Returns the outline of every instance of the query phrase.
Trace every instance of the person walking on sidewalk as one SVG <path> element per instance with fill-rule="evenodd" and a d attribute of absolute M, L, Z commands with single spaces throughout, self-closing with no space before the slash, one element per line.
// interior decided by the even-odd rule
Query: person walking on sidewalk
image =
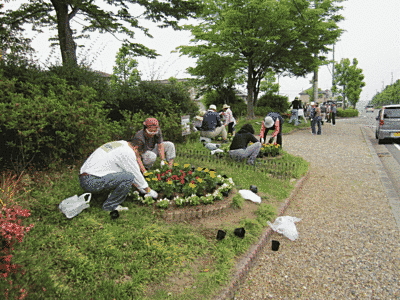
<path fill-rule="evenodd" d="M 262 123 L 261 129 L 260 132 L 260 141 L 262 145 L 266 140 L 266 137 L 268 133 L 269 130 L 274 130 L 274 131 L 271 138 L 270 137 L 269 143 L 273 143 L 273 141 L 276 137 L 276 143 L 282 146 L 282 131 L 283 121 L 284 121 L 282 117 L 279 113 L 273 112 L 269 112 Z"/>
<path fill-rule="evenodd" d="M 250 124 L 245 124 L 238 132 L 234 137 L 231 144 L 229 153 L 230 157 L 236 160 L 241 161 L 247 158 L 247 164 L 254 165 L 257 157 L 259 153 L 261 148 L 261 144 L 254 135 L 255 132 L 253 126 Z M 250 141 L 251 142 L 255 143 L 247 147 Z"/>
<path fill-rule="evenodd" d="M 331 121 L 333 126 L 335 126 L 336 118 L 337 108 L 335 103 L 333 103 L 331 107 Z"/>
<path fill-rule="evenodd" d="M 311 120 L 311 125 L 312 133 L 313 135 L 318 134 L 316 135 L 321 135 L 321 111 L 319 107 L 318 108 L 318 103 L 312 102 L 311 103 L 311 110 L 310 114 Z M 318 129 L 317 133 L 316 131 L 316 124 L 318 128 Z"/>

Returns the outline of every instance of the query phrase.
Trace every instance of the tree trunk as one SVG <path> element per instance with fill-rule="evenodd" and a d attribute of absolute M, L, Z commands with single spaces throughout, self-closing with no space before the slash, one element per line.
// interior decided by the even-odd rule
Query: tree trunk
<path fill-rule="evenodd" d="M 318 98 L 318 67 L 317 67 L 314 72 L 313 85 L 313 97 L 314 102 L 317 102 Z"/>
<path fill-rule="evenodd" d="M 251 62 L 249 62 L 248 66 L 248 70 L 247 89 L 247 119 L 253 119 L 255 118 L 254 111 L 254 97 L 255 85 L 255 81 L 253 77 L 253 67 Z"/>
<path fill-rule="evenodd" d="M 73 39 L 73 32 L 70 26 L 70 21 L 77 12 L 79 8 L 74 8 L 70 14 L 68 14 L 68 5 L 62 0 L 51 0 L 56 12 L 57 20 L 58 37 L 59 41 L 63 65 L 77 66 L 76 48 L 77 48 L 76 44 Z"/>

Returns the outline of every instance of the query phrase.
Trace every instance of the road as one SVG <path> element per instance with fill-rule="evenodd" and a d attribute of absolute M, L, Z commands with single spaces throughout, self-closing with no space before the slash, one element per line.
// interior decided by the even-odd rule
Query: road
<path fill-rule="evenodd" d="M 376 117 L 378 112 L 377 110 L 373 113 L 369 113 L 361 112 L 360 117 L 354 120 L 366 125 L 364 125 L 366 136 L 371 143 L 373 148 L 378 156 L 391 182 L 396 193 L 398 198 L 400 198 L 400 140 L 394 140 L 390 143 L 381 145 L 378 144 L 378 140 L 375 138 L 376 122 Z"/>

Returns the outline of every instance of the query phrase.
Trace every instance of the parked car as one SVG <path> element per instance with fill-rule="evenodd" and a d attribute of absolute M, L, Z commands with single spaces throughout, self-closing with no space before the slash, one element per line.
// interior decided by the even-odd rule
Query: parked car
<path fill-rule="evenodd" d="M 374 112 L 374 106 L 372 105 L 367 105 L 365 109 L 367 113 L 368 112 Z"/>
<path fill-rule="evenodd" d="M 400 104 L 395 105 L 391 105 L 383 106 L 379 111 L 378 115 L 376 119 L 377 120 L 376 133 L 376 138 L 380 144 L 384 143 L 388 139 L 400 139 Z"/>

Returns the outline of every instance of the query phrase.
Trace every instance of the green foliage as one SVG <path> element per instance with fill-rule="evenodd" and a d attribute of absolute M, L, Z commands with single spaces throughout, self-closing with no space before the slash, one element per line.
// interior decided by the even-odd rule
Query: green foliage
<path fill-rule="evenodd" d="M 106 112 L 102 107 L 104 103 L 96 101 L 96 93 L 92 88 L 84 86 L 77 88 L 66 84 L 65 80 L 50 76 L 48 81 L 41 84 L 35 84 L 13 80 L 3 79 L 0 83 L 1 98 L 0 109 L 3 113 L 0 117 L 0 132 L 6 151 L 2 151 L 3 160 L 12 163 L 15 170 L 21 173 L 31 162 L 37 165 L 50 166 L 62 159 L 75 159 L 85 156 L 101 143 L 109 141 L 119 129 L 118 125 L 106 121 Z"/>
<path fill-rule="evenodd" d="M 162 112 L 159 112 L 153 115 L 146 114 L 141 111 L 137 113 L 132 113 L 128 111 L 123 111 L 122 113 L 124 117 L 119 123 L 121 125 L 121 129 L 118 136 L 119 139 L 130 140 L 134 137 L 135 133 L 143 128 L 143 122 L 146 118 L 151 117 L 157 118 L 158 121 L 163 134 L 164 140 L 181 143 L 185 141 L 185 137 L 182 136 L 181 115 L 177 113 L 171 113 L 167 114 Z"/>
<path fill-rule="evenodd" d="M 200 15 L 202 21 L 197 25 L 185 26 L 191 32 L 198 45 L 179 47 L 182 54 L 197 58 L 199 67 L 192 73 L 203 78 L 209 78 L 211 82 L 222 82 L 227 78 L 241 77 L 235 74 L 245 76 L 249 96 L 247 113 L 249 119 L 254 118 L 254 109 L 259 91 L 260 83 L 268 72 L 272 71 L 278 73 L 286 72 L 299 76 L 305 75 L 327 60 L 323 55 L 315 56 L 315 53 L 325 53 L 329 51 L 328 45 L 333 44 L 342 32 L 336 24 L 343 18 L 337 13 L 341 8 L 332 0 L 316 2 L 311 6 L 309 1 L 303 0 L 295 2 L 291 0 L 271 1 L 265 0 L 231 1 L 211 0 L 206 3 L 205 8 Z M 204 63 L 210 56 L 215 61 L 222 60 L 226 64 L 221 68 L 218 63 L 208 65 Z"/>
<path fill-rule="evenodd" d="M 147 28 L 142 27 L 139 23 L 139 18 L 135 13 L 131 15 L 130 11 L 136 12 L 134 5 L 140 5 L 141 10 L 140 16 L 153 22 L 162 23 L 158 26 L 166 27 L 170 26 L 175 29 L 179 29 L 178 22 L 179 20 L 193 17 L 200 7 L 201 3 L 196 0 L 186 1 L 179 0 L 162 2 L 156 1 L 145 1 L 135 2 L 127 0 L 118 0 L 102 1 L 102 5 L 89 1 L 80 2 L 55 0 L 50 2 L 42 0 L 38 0 L 23 4 L 16 10 L 6 12 L 2 21 L 21 31 L 24 24 L 32 24 L 32 29 L 42 33 L 45 26 L 64 34 L 58 34 L 56 38 L 60 47 L 63 64 L 77 65 L 76 52 L 77 45 L 76 40 L 83 38 L 87 38 L 86 32 L 92 32 L 97 30 L 101 33 L 122 34 L 128 38 L 123 40 L 123 46 L 136 55 L 143 55 L 154 58 L 157 55 L 154 50 L 148 48 L 140 44 L 129 42 L 136 37 L 134 30 L 138 29 L 143 31 L 145 35 L 150 36 Z M 74 18 L 80 18 L 85 20 L 85 22 L 79 22 L 81 26 L 81 32 L 77 32 L 71 28 L 70 22 L 74 21 Z"/>
<path fill-rule="evenodd" d="M 266 226 L 267 222 L 272 220 L 275 219 L 276 215 L 277 215 L 276 208 L 273 206 L 269 204 L 265 203 L 261 203 L 259 207 L 256 212 L 258 222 L 263 226 Z"/>
<path fill-rule="evenodd" d="M 238 193 L 236 194 L 235 194 L 232 200 L 232 207 L 236 208 L 240 208 L 239 209 L 243 207 L 245 199 Z"/>
<path fill-rule="evenodd" d="M 194 116 L 198 110 L 198 108 L 195 103 L 191 100 L 189 92 L 189 87 L 184 83 L 179 82 L 175 80 L 171 80 L 167 83 L 163 83 L 154 81 L 141 81 L 137 87 L 129 87 L 126 91 L 124 95 L 118 94 L 120 97 L 119 110 L 127 110 L 133 112 L 143 111 L 147 114 L 154 115 L 160 112 L 165 112 L 168 114 L 177 114 L 184 115 L 189 114 Z"/>
<path fill-rule="evenodd" d="M 270 112 L 277 112 L 281 114 L 286 113 L 289 107 L 290 103 L 289 104 L 288 99 L 286 96 L 266 94 L 259 98 L 257 106 L 255 109 L 255 114 L 258 116 L 264 116 L 264 117 Z"/>
<path fill-rule="evenodd" d="M 356 109 L 345 109 L 345 110 L 341 108 L 337 108 L 337 116 L 340 117 L 348 118 L 349 117 L 357 117 L 359 115 L 359 111 Z"/>
<path fill-rule="evenodd" d="M 340 60 L 340 63 L 335 63 L 335 84 L 331 91 L 343 94 L 344 98 L 344 101 L 348 100 L 355 109 L 356 104 L 359 100 L 362 89 L 365 85 L 364 79 L 364 75 L 362 73 L 362 69 L 357 68 L 358 60 L 354 58 L 351 66 L 350 60 L 347 58 Z M 336 84 L 342 87 L 341 91 L 337 89 Z"/>
<path fill-rule="evenodd" d="M 206 108 L 213 104 L 217 106 L 217 111 L 223 110 L 222 109 L 223 104 L 227 104 L 231 106 L 230 108 L 235 118 L 238 118 L 244 115 L 247 107 L 245 103 L 242 98 L 236 96 L 236 92 L 235 89 L 224 89 L 219 91 L 210 91 L 205 94 L 202 101 Z"/>
<path fill-rule="evenodd" d="M 400 102 L 400 79 L 394 83 L 385 87 L 384 91 L 379 92 L 374 96 L 372 100 L 372 104 L 381 106 L 384 105 L 395 104 L 399 104 Z"/>

